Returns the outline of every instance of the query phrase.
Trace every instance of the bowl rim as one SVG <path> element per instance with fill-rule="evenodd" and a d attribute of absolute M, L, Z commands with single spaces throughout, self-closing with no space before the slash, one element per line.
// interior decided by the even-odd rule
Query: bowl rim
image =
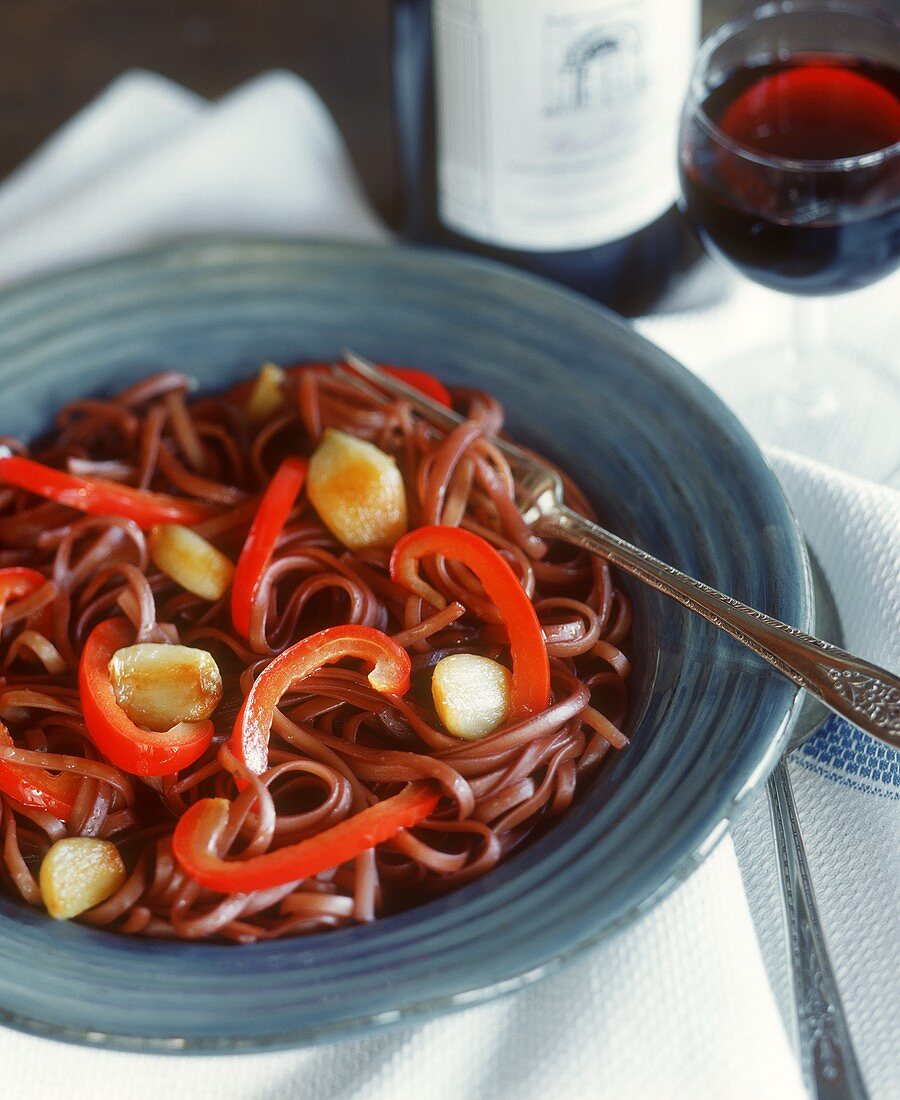
<path fill-rule="evenodd" d="M 693 844 L 680 856 L 657 886 L 597 930 L 510 977 L 452 993 L 410 1000 L 394 1011 L 361 1014 L 326 1024 L 310 1025 L 250 1038 L 164 1037 L 96 1030 L 83 1026 L 62 1026 L 0 1005 L 0 1024 L 21 1032 L 89 1047 L 144 1053 L 209 1055 L 259 1052 L 310 1046 L 405 1025 L 509 995 L 560 969 L 617 934 L 664 899 L 698 867 L 717 846 L 747 799 L 762 787 L 785 750 L 800 709 L 802 689 L 790 684 L 789 699 L 755 766 L 725 800 Z M 105 257 L 10 284 L 0 290 L 0 311 L 39 290 L 61 290 L 87 276 L 147 264 L 177 261 L 188 267 L 197 253 L 277 251 L 295 255 L 321 249 L 365 256 L 398 252 L 424 257 L 458 271 L 490 272 L 499 279 L 523 283 L 537 293 L 596 313 L 633 343 L 664 359 L 682 391 L 716 421 L 727 425 L 768 473 L 771 485 L 783 506 L 800 573 L 796 578 L 801 630 L 810 630 L 813 619 L 813 592 L 809 559 L 802 531 L 770 463 L 736 417 L 698 377 L 638 332 L 620 316 L 582 295 L 550 281 L 495 261 L 420 246 L 368 244 L 321 238 L 222 234 L 183 237 Z"/>

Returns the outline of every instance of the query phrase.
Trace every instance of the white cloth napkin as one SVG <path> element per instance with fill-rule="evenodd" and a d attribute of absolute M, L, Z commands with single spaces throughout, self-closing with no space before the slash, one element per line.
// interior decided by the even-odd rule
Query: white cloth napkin
<path fill-rule="evenodd" d="M 843 627 L 845 647 L 892 670 L 900 669 L 900 491 L 900 272 L 867 290 L 828 301 L 828 343 L 864 364 L 862 378 L 849 368 L 843 381 L 848 394 L 858 386 L 864 399 L 847 401 L 839 419 L 823 432 L 813 419 L 795 424 L 789 438 L 783 438 L 764 392 L 746 393 L 732 407 L 758 435 L 833 591 Z M 895 952 L 900 925 L 900 753 L 860 733 L 849 723 L 834 716 L 790 759 L 791 774 L 820 913 L 865 1081 L 873 1098 L 900 1098 L 900 969 Z M 788 342 L 793 309 L 790 299 L 735 276 L 708 260 L 697 267 L 638 328 L 725 396 L 736 391 L 729 370 L 739 369 L 741 355 Z M 761 793 L 732 831 L 749 904 L 771 982 L 788 1031 L 793 1037 L 795 1022 L 780 907 L 779 882 L 765 796 Z"/>
<path fill-rule="evenodd" d="M 898 913 L 900 906 L 900 753 L 865 736 L 844 720 L 832 716 L 810 741 L 791 755 L 791 772 L 818 901 L 833 962 L 864 1075 L 873 1098 L 900 1097 L 900 968 L 897 962 Z M 808 538 L 834 588 L 848 648 L 893 670 L 900 667 L 900 493 L 774 448 L 769 453 Z M 790 1011 L 780 923 L 771 917 L 777 912 L 778 888 L 765 808 L 760 799 L 734 830 L 739 861 L 771 978 L 786 1016 Z M 888 441 L 896 451 L 900 443 L 896 434 Z"/>
<path fill-rule="evenodd" d="M 229 1100 L 382 1100 L 531 1099 L 536 1097 L 722 1100 L 794 1100 L 804 1093 L 772 989 L 784 990 L 777 897 L 771 894 L 774 857 L 759 802 L 738 832 L 741 871 L 731 837 L 724 839 L 696 873 L 641 921 L 565 971 L 505 1000 L 403 1030 L 303 1051 L 251 1056 L 191 1059 L 106 1053 L 0 1031 L 3 1095 L 18 1100 L 64 1095 L 70 1100 L 126 1095 L 133 1100 L 217 1096 Z M 120 78 L 0 188 L 0 283 L 165 239 L 216 231 L 340 237 L 388 242 L 360 189 L 333 121 L 309 86 L 288 73 L 268 73 L 213 105 L 152 74 L 134 72 Z M 896 907 L 897 756 L 880 755 L 841 722 L 798 755 L 795 769 L 819 892 L 866 1074 L 875 1100 L 895 1096 L 900 1065 L 890 927 Z M 896 496 L 785 452 L 772 457 L 839 597 L 850 646 L 887 663 L 897 663 L 897 538 L 900 521 Z M 704 289 L 702 310 L 683 308 L 696 286 L 687 286 L 666 315 L 645 321 L 644 329 L 702 372 L 705 363 L 692 357 L 714 324 L 720 345 L 741 323 L 725 288 L 715 281 L 714 303 Z"/>

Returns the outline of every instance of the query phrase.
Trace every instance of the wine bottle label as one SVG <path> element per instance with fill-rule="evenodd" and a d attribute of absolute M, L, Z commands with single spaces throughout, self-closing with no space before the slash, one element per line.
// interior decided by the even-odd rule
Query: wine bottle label
<path fill-rule="evenodd" d="M 438 215 L 445 227 L 482 242 L 520 250 L 565 251 L 592 247 L 633 234 L 668 210 L 676 197 L 676 130 L 697 41 L 700 0 L 432 0 L 435 73 Z"/>

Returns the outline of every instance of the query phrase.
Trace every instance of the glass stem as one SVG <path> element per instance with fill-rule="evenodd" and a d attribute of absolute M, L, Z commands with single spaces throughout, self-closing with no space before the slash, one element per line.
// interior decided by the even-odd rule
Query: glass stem
<path fill-rule="evenodd" d="M 805 362 L 813 361 L 817 351 L 824 348 L 828 340 L 828 317 L 826 299 L 819 297 L 794 297 L 792 306 L 791 330 L 788 355 L 790 368 L 798 368 Z"/>

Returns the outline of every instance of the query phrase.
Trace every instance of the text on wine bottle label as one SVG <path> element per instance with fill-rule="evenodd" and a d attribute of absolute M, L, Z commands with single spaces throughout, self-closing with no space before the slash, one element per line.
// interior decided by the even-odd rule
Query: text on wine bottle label
<path fill-rule="evenodd" d="M 448 228 L 481 241 L 503 247 L 541 251 L 589 248 L 626 236 L 651 223 L 671 206 L 677 193 L 675 132 L 697 42 L 699 0 L 433 0 L 438 206 L 439 218 Z"/>

